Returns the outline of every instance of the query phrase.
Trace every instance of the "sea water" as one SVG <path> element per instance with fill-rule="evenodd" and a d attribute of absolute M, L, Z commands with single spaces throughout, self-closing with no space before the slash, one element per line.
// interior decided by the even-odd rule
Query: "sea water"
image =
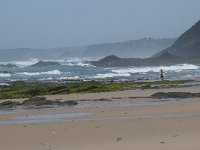
<path fill-rule="evenodd" d="M 162 66 L 140 67 L 114 67 L 110 68 L 102 67 L 96 67 L 91 65 L 87 63 L 85 59 L 61 60 L 47 60 L 49 61 L 58 62 L 62 65 L 58 66 L 32 67 L 30 66 L 38 62 L 38 59 L 31 59 L 28 61 L 24 61 L 4 62 L 0 62 L 0 64 L 13 64 L 17 67 L 0 67 L 0 85 L 4 84 L 11 81 L 31 81 L 48 82 L 52 82 L 77 81 L 87 81 L 94 80 L 98 81 L 105 80 L 122 81 L 155 80 L 159 80 L 160 71 L 161 67 L 165 73 L 164 75 L 165 79 L 191 79 L 200 76 L 200 65 L 185 64 L 181 64 L 169 66 Z"/>

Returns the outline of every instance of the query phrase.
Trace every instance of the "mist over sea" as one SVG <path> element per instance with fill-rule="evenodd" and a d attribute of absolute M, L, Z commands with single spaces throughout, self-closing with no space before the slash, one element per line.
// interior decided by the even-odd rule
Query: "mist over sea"
<path fill-rule="evenodd" d="M 180 64 L 172 66 L 168 66 L 134 67 L 125 67 L 121 68 L 117 67 L 110 68 L 98 67 L 93 66 L 86 62 L 91 59 L 78 59 L 56 60 L 47 60 L 49 61 L 58 62 L 62 65 L 56 66 L 30 67 L 39 61 L 36 59 L 31 59 L 27 61 L 0 62 L 0 64 L 13 64 L 17 67 L 0 67 L 0 84 L 3 84 L 14 81 L 24 81 L 35 82 L 33 81 L 42 82 L 59 82 L 82 81 L 89 81 L 93 80 L 98 81 L 132 81 L 159 80 L 159 72 L 161 68 L 165 71 L 165 79 L 171 79 L 169 80 L 178 79 L 191 79 L 200 76 L 200 65 L 184 64 Z"/>

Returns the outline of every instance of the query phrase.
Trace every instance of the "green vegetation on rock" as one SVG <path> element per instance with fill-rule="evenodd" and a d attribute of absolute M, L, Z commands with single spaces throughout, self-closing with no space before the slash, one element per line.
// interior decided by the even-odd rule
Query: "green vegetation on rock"
<path fill-rule="evenodd" d="M 27 100 L 23 101 L 23 103 L 21 104 L 26 105 L 34 105 L 32 104 L 39 106 L 37 105 L 42 105 L 46 102 L 46 98 L 44 97 L 32 97 Z"/>
<path fill-rule="evenodd" d="M 143 89 L 147 89 L 166 88 L 175 87 L 179 84 L 181 84 L 190 81 L 183 80 L 169 81 L 165 80 L 167 81 L 146 82 L 114 82 L 110 83 L 106 82 L 98 82 L 94 81 L 77 83 L 44 83 L 32 82 L 34 83 L 26 82 L 13 82 L 8 85 L 10 86 L 1 85 L 0 88 L 0 99 L 7 99 L 24 98 L 28 98 L 36 96 L 49 95 L 60 94 L 81 93 L 95 93 L 99 92 L 120 91 L 128 90 Z"/>

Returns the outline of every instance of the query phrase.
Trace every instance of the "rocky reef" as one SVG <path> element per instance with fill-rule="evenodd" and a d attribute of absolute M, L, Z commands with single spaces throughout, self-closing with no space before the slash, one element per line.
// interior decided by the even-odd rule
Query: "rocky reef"
<path fill-rule="evenodd" d="M 30 66 L 33 67 L 37 67 L 50 66 L 56 66 L 61 65 L 57 62 L 53 62 L 45 61 L 40 61 L 37 63 Z"/>
<path fill-rule="evenodd" d="M 200 93 L 196 93 L 184 92 L 169 92 L 165 93 L 163 92 L 160 92 L 153 94 L 150 96 L 154 99 L 159 99 L 174 98 L 181 98 L 179 99 L 191 98 L 200 97 Z"/>
<path fill-rule="evenodd" d="M 1 103 L 0 104 L 0 108 L 13 108 L 21 106 L 22 107 L 26 107 L 30 106 L 34 107 L 41 106 L 51 106 L 55 105 L 60 106 L 73 106 L 78 104 L 78 102 L 76 101 L 64 101 L 62 102 L 58 100 L 46 100 L 46 98 L 44 97 L 32 97 L 28 99 L 23 101 L 22 103 L 8 100 L 9 101 L 5 101 Z"/>

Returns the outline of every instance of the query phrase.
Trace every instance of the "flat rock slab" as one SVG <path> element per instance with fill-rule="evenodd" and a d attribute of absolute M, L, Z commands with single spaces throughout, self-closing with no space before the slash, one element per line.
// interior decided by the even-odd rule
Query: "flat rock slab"
<path fill-rule="evenodd" d="M 160 92 L 153 94 L 150 96 L 154 99 L 159 99 L 174 98 L 179 98 L 183 99 L 188 98 L 200 97 L 200 93 L 196 93 L 184 92 L 169 92 L 165 93 L 163 92 Z"/>

